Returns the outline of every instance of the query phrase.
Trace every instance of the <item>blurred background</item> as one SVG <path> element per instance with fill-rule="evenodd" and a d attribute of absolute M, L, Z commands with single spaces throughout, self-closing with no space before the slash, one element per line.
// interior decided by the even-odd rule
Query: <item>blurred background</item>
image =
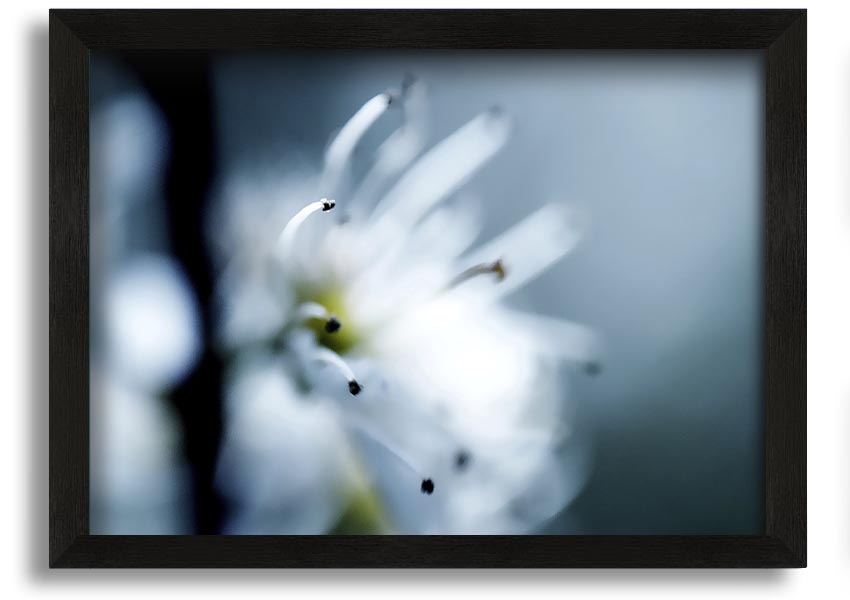
<path fill-rule="evenodd" d="M 306 163 L 320 164 L 330 136 L 367 99 L 412 75 L 428 84 L 429 144 L 440 140 L 482 110 L 497 105 L 514 120 L 511 140 L 462 191 L 484 203 L 482 239 L 498 233 L 547 201 L 562 201 L 583 213 L 587 225 L 580 243 L 566 259 L 509 298 L 512 305 L 586 324 L 597 333 L 605 349 L 598 375 L 569 377 L 574 404 L 573 431 L 587 451 L 589 468 L 582 492 L 541 532 L 587 534 L 754 534 L 762 532 L 761 277 L 761 210 L 763 194 L 763 53 L 756 52 L 378 51 L 91 54 L 91 125 L 92 533 L 218 533 L 228 515 L 213 479 L 222 433 L 222 362 L 210 344 L 213 328 L 209 307 L 214 282 L 208 236 L 210 197 L 222 174 L 245 171 L 295 153 Z M 379 123 L 364 141 L 364 147 L 386 137 L 393 124 Z M 367 156 L 354 156 L 354 176 L 366 170 Z"/>

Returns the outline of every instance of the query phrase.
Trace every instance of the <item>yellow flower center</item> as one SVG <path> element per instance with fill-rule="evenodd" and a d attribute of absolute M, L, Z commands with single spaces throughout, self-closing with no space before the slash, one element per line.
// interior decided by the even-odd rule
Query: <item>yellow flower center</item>
<path fill-rule="evenodd" d="M 344 295 L 338 286 L 331 285 L 299 290 L 298 297 L 299 302 L 315 302 L 326 308 L 329 314 L 336 318 L 342 326 L 330 333 L 326 328 L 327 321 L 320 319 L 310 319 L 305 323 L 306 327 L 314 332 L 318 343 L 341 355 L 348 353 L 356 346 L 362 342 L 362 331 L 358 331 L 350 317 L 350 313 L 347 309 Z"/>

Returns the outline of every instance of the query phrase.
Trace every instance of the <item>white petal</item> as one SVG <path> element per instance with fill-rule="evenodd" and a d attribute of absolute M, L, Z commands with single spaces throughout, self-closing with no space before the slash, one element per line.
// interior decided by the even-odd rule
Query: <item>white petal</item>
<path fill-rule="evenodd" d="M 375 228 L 396 228 L 407 229 L 437 204 L 449 196 L 461 186 L 502 147 L 507 138 L 510 129 L 508 120 L 500 114 L 491 111 L 478 116 L 439 143 L 416 162 L 385 196 L 375 211 Z"/>
<path fill-rule="evenodd" d="M 513 423 L 525 405 L 538 373 L 538 358 L 534 355 L 531 338 L 510 327 L 482 302 L 477 302 L 469 295 L 445 294 L 431 302 L 423 303 L 387 327 L 376 333 L 373 343 L 377 356 L 407 380 L 411 388 L 429 393 L 435 401 L 450 403 L 452 414 L 471 423 L 483 418 Z"/>
<path fill-rule="evenodd" d="M 344 437 L 337 425 L 337 416 L 333 405 L 319 397 L 300 395 L 288 379 L 279 360 L 270 355 L 255 355 L 244 359 L 228 379 L 225 399 L 226 425 L 217 478 L 220 488 L 233 503 L 236 516 L 226 529 L 232 533 L 324 533 L 337 517 L 345 481 L 343 469 L 345 457 Z M 305 518 L 301 523 L 292 516 Z"/>
<path fill-rule="evenodd" d="M 385 321 L 391 314 L 410 309 L 415 304 L 429 301 L 432 296 L 440 292 L 455 275 L 453 271 L 453 261 L 474 242 L 481 228 L 480 205 L 467 197 L 455 205 L 438 208 L 429 215 L 407 235 L 397 238 L 349 284 L 349 294 L 357 317 L 371 323 Z"/>
<path fill-rule="evenodd" d="M 535 350 L 541 354 L 550 355 L 563 360 L 581 362 L 595 361 L 601 358 L 601 345 L 598 335 L 587 326 L 563 319 L 516 311 L 506 310 L 505 315 L 512 321 L 513 325 L 532 337 Z"/>
<path fill-rule="evenodd" d="M 520 530 L 529 531 L 555 516 L 560 511 L 579 494 L 586 484 L 589 474 L 588 460 L 584 453 L 576 450 L 566 457 L 560 457 L 554 452 L 548 454 L 535 472 L 531 474 L 520 487 L 521 491 L 511 502 L 511 515 Z"/>
<path fill-rule="evenodd" d="M 434 211 L 421 222 L 411 234 L 408 253 L 415 255 L 428 256 L 429 259 L 444 261 L 453 260 L 469 248 L 475 241 L 481 230 L 482 222 L 481 203 L 468 196 L 458 198 L 458 202 L 452 206 L 445 206 Z"/>

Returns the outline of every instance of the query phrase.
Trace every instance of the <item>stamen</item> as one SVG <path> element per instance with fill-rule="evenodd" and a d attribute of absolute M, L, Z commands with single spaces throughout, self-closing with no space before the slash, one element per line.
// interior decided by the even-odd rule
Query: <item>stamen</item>
<path fill-rule="evenodd" d="M 328 319 L 329 314 L 326 308 L 317 302 L 305 302 L 298 306 L 295 313 L 298 320 L 305 320 L 314 318 L 317 319 Z"/>
<path fill-rule="evenodd" d="M 313 214 L 320 211 L 327 212 L 333 209 L 336 203 L 333 199 L 323 198 L 321 200 L 308 204 L 292 217 L 281 232 L 278 241 L 278 250 L 280 258 L 285 260 L 291 255 L 291 251 L 294 245 L 295 238 L 302 224 Z"/>
<path fill-rule="evenodd" d="M 557 204 L 547 204 L 531 214 L 499 236 L 480 247 L 468 258 L 468 264 L 476 264 L 492 256 L 510 256 L 512 277 L 494 292 L 495 296 L 502 297 L 523 286 L 554 264 L 573 248 L 579 239 L 580 225 L 578 215 Z"/>
<path fill-rule="evenodd" d="M 298 306 L 295 312 L 295 317 L 294 321 L 298 323 L 313 319 L 324 321 L 324 330 L 328 333 L 335 333 L 341 328 L 342 324 L 334 315 L 330 314 L 324 306 L 316 302 L 305 302 Z"/>
<path fill-rule="evenodd" d="M 488 263 L 482 263 L 471 267 L 462 272 L 451 281 L 448 286 L 449 290 L 469 280 L 482 275 L 492 274 L 496 275 L 497 282 L 503 281 L 507 274 L 503 259 L 497 259 L 496 261 Z"/>
<path fill-rule="evenodd" d="M 315 350 L 312 358 L 316 361 L 325 363 L 334 367 L 345 377 L 348 382 L 349 392 L 354 396 L 358 395 L 363 388 L 357 381 L 354 373 L 345 361 L 338 355 L 330 349 L 322 347 Z"/>
<path fill-rule="evenodd" d="M 330 316 L 326 322 L 324 328 L 327 333 L 334 333 L 338 331 L 342 326 L 340 321 L 334 316 Z"/>
<path fill-rule="evenodd" d="M 336 192 L 336 188 L 354 150 L 359 141 L 368 130 L 387 109 L 392 102 L 392 96 L 388 93 L 382 93 L 370 99 L 345 123 L 328 147 L 325 157 L 325 168 L 322 180 L 322 191 L 331 194 Z"/>
<path fill-rule="evenodd" d="M 435 485 L 432 479 L 422 474 L 424 472 L 416 466 L 416 463 L 385 436 L 376 429 L 373 425 L 362 418 L 354 417 L 348 422 L 360 429 L 362 433 L 388 451 L 416 477 L 421 482 L 420 489 L 424 494 L 431 495 L 434 491 Z"/>
<path fill-rule="evenodd" d="M 357 210 L 358 216 L 364 216 L 366 211 L 371 209 L 371 205 L 389 185 L 393 178 L 412 162 L 420 152 L 426 140 L 425 126 L 426 122 L 425 95 L 424 84 L 407 74 L 402 82 L 400 95 L 403 114 L 403 124 L 395 131 L 377 148 L 373 165 L 362 179 L 351 200 L 352 210 Z"/>

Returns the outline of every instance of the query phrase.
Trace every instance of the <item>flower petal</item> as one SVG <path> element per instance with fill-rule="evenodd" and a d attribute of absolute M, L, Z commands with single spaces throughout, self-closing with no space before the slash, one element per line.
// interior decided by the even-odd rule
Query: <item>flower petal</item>
<path fill-rule="evenodd" d="M 385 196 L 375 211 L 376 221 L 375 226 L 379 231 L 384 228 L 400 228 L 406 230 L 437 204 L 449 196 L 461 186 L 503 146 L 510 130 L 508 119 L 496 111 L 489 111 L 476 117 L 439 143 L 417 161 Z"/>
<path fill-rule="evenodd" d="M 563 360 L 587 363 L 598 360 L 601 354 L 599 337 L 588 327 L 568 320 L 517 311 L 505 310 L 505 316 L 518 328 L 534 340 L 534 347 L 538 349 L 540 353 L 553 356 Z"/>

